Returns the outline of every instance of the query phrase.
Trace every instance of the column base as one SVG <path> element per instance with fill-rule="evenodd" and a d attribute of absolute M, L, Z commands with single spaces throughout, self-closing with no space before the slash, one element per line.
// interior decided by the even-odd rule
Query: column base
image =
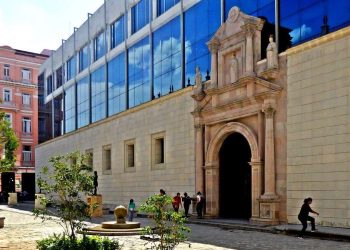
<path fill-rule="evenodd" d="M 265 195 L 258 199 L 259 203 L 259 212 L 260 210 L 259 218 L 254 218 L 254 221 L 258 223 L 273 225 L 280 224 L 279 216 L 280 210 L 280 201 L 277 196 L 278 195 Z"/>

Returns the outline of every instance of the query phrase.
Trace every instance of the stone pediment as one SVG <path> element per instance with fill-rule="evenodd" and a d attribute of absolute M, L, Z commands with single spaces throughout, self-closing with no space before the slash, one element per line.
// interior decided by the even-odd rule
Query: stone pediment
<path fill-rule="evenodd" d="M 245 106 L 248 106 L 253 103 L 263 103 L 265 99 L 278 94 L 283 88 L 279 85 L 270 82 L 260 78 L 252 76 L 248 76 L 240 78 L 235 84 L 227 85 L 221 88 L 214 88 L 208 89 L 204 91 L 206 95 L 198 104 L 194 112 L 209 112 L 214 110 L 230 108 L 241 108 Z"/>
<path fill-rule="evenodd" d="M 245 33 L 248 29 L 252 27 L 256 27 L 256 29 L 260 31 L 262 29 L 264 22 L 262 19 L 252 16 L 247 15 L 241 12 L 239 8 L 235 6 L 230 11 L 227 19 L 225 23 L 223 23 L 212 38 L 207 44 L 209 46 L 213 44 L 216 45 L 220 45 L 221 49 L 223 44 L 225 44 L 225 40 L 229 39 L 231 40 L 235 40 L 239 43 L 239 40 L 245 39 Z M 254 28 L 249 30 L 254 32 Z"/>

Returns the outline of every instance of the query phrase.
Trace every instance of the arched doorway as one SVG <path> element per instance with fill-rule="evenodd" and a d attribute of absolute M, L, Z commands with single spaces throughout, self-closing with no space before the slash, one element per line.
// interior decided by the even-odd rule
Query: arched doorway
<path fill-rule="evenodd" d="M 250 146 L 246 138 L 241 134 L 236 132 L 229 135 L 223 142 L 219 152 L 220 175 L 219 194 L 219 213 L 220 217 L 228 218 L 249 219 L 252 215 L 251 210 L 252 194 L 251 189 L 252 185 L 251 180 L 251 167 L 249 163 L 251 160 L 251 151 Z"/>

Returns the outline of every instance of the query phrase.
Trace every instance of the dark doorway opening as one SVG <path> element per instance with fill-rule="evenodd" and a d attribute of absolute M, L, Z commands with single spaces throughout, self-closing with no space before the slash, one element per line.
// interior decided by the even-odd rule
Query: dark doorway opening
<path fill-rule="evenodd" d="M 22 173 L 22 199 L 25 200 L 34 200 L 35 196 L 35 173 Z"/>
<path fill-rule="evenodd" d="M 234 133 L 227 137 L 222 146 L 219 153 L 220 165 L 220 186 L 219 209 L 220 217 L 226 218 L 245 219 L 249 219 L 251 216 L 251 167 L 249 163 L 251 159 L 251 150 L 248 142 L 244 136 L 239 133 Z"/>
<path fill-rule="evenodd" d="M 1 173 L 1 183 L 2 189 L 3 201 L 7 202 L 8 200 L 8 193 L 16 192 L 15 191 L 15 173 L 13 172 L 5 172 Z"/>

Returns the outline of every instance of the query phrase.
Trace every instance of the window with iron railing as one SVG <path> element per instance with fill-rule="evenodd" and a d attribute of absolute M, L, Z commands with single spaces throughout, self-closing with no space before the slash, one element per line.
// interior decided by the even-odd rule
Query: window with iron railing
<path fill-rule="evenodd" d="M 3 75 L 5 80 L 9 80 L 10 78 L 10 66 L 8 65 L 4 65 L 3 71 Z"/>
<path fill-rule="evenodd" d="M 3 97 L 4 102 L 10 102 L 12 99 L 11 90 L 5 89 L 4 88 Z"/>
<path fill-rule="evenodd" d="M 30 162 L 32 161 L 32 157 L 31 146 L 29 145 L 25 145 L 23 146 L 22 157 L 22 161 L 25 162 Z"/>
<path fill-rule="evenodd" d="M 22 132 L 25 133 L 31 133 L 31 118 L 29 117 L 23 117 L 22 120 Z"/>
<path fill-rule="evenodd" d="M 29 69 L 22 69 L 22 81 L 25 83 L 30 83 L 31 81 L 31 73 Z"/>

